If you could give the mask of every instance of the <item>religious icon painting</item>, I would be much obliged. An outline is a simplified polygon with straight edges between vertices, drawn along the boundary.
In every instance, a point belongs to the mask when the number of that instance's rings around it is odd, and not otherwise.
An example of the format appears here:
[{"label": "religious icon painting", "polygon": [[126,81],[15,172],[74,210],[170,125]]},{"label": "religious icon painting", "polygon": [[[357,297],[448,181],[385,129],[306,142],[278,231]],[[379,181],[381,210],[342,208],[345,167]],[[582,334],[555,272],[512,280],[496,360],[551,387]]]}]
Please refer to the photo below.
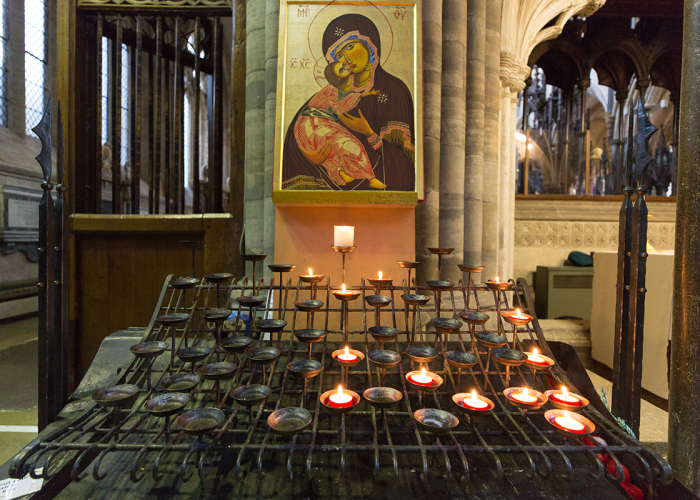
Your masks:
[{"label": "religious icon painting", "polygon": [[404,1],[357,1],[338,0],[306,1],[280,0],[280,13],[275,132],[275,162],[273,196],[274,202],[416,203],[423,195],[422,51],[422,0]]}]

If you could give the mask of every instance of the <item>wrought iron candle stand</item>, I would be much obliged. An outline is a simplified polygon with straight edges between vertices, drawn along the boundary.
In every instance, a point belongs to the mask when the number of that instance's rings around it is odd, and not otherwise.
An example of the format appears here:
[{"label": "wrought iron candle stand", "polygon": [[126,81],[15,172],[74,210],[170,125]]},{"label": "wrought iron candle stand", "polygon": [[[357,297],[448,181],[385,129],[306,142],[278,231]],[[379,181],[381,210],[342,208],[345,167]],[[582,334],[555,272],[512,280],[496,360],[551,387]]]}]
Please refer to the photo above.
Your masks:
[{"label": "wrought iron candle stand", "polygon": [[423,335],[420,317],[420,307],[425,305],[429,302],[429,297],[425,295],[411,294],[405,294],[401,296],[405,304],[405,312],[406,324],[408,324],[408,307],[411,307],[412,311],[412,320],[411,325],[410,338],[408,338],[408,330],[407,333],[407,338],[409,346],[414,346],[416,327],[416,318],[418,321],[418,326],[421,343],[423,340]]},{"label": "wrought iron candle stand", "polygon": [[256,288],[257,284],[256,277],[257,262],[263,261],[268,256],[265,254],[242,254],[241,256],[244,261],[244,265],[248,261],[252,262],[253,268],[253,288],[252,295],[255,296],[256,294]]},{"label": "wrought iron candle stand", "polygon": [[[512,483],[525,474],[511,474],[524,468],[529,478],[517,484],[519,489],[531,487],[536,476],[538,493],[560,492],[562,478],[589,478],[591,473],[604,470],[596,454],[625,457],[627,468],[651,471],[646,476],[632,475],[651,497],[655,484],[669,482],[672,474],[666,463],[599,414],[591,403],[580,410],[610,445],[583,446],[574,436],[565,437],[542,417],[544,410],[509,404],[507,381],[502,372],[489,369],[489,353],[477,349],[486,347],[499,330],[486,329],[488,314],[498,314],[497,305],[469,311],[456,311],[454,307],[440,319],[445,321],[460,315],[476,342],[472,353],[462,343],[461,329],[426,334],[430,345],[408,346],[404,360],[398,352],[371,349],[367,340],[367,308],[349,309],[296,300],[292,329],[293,337],[284,361],[278,348],[250,347],[242,354],[237,343],[237,336],[222,338],[220,347],[229,354],[243,357],[230,365],[236,365],[229,388],[212,386],[190,373],[176,373],[172,364],[160,369],[157,361],[153,373],[161,379],[147,391],[143,373],[149,368],[137,359],[120,371],[118,383],[136,382],[144,386],[118,415],[110,413],[111,425],[105,419],[108,408],[90,408],[66,425],[56,437],[44,439],[19,455],[11,470],[16,477],[44,465],[42,474],[51,478],[59,466],[41,461],[43,457],[77,453],[74,478],[78,479],[90,456],[121,452],[120,460],[108,474],[145,469],[160,479],[171,468],[185,480],[191,456],[197,453],[199,477],[203,482],[221,471],[222,457],[227,456],[229,480],[245,488],[244,476],[256,470],[265,473],[265,481],[273,481],[271,467],[288,475],[277,485],[281,488],[314,478],[319,472],[325,476],[344,470],[347,464],[368,471],[367,458],[375,455],[375,471],[387,466],[398,479],[409,466],[421,470],[426,481],[439,476],[442,481],[432,481],[431,492],[442,492],[443,481],[462,488],[465,480],[507,496],[508,482],[498,480],[507,474]],[[365,335],[365,347],[360,350],[351,381],[347,369],[341,368],[343,388],[366,381],[365,392],[352,393],[352,404],[346,409],[332,408],[327,399],[338,389],[329,376],[341,346],[329,348],[328,316],[343,312],[342,332],[345,339]],[[155,435],[149,429],[157,416],[150,417],[144,405],[160,395],[151,393],[159,388],[170,393],[187,392],[192,409],[222,410],[207,419],[184,411],[182,432],[169,438],[167,428]],[[298,359],[301,331],[295,329],[296,311],[307,312],[307,330],[312,330],[311,313],[324,315],[325,323],[314,359]],[[465,393],[461,392],[461,370],[469,370],[478,401],[488,401],[486,410],[479,413],[464,406]],[[554,358],[534,317],[519,333],[541,348],[544,355]],[[520,280],[509,293],[522,310],[532,314],[533,306],[526,284]],[[168,278],[153,317],[172,314],[173,277]],[[427,372],[435,384],[429,387],[416,384],[410,378],[443,352],[442,366]],[[211,297],[201,300],[210,287],[196,287],[194,304],[204,304],[192,311],[193,317],[215,307]],[[556,364],[546,373],[558,383],[576,389]],[[487,461],[489,480],[469,466],[476,455]],[[362,315],[363,327],[360,331],[349,328],[348,314]],[[468,283],[442,291],[451,297],[470,288]],[[199,330],[192,332],[197,344],[211,346],[216,342],[202,337]],[[259,364],[263,372],[263,385],[252,385]],[[236,282],[228,287],[229,297],[246,287]],[[404,302],[415,310],[428,305],[422,299],[412,305],[409,298]],[[548,377],[540,377],[538,391],[549,389]],[[443,336],[439,352],[428,335]],[[198,373],[215,372],[211,358]],[[622,475],[621,464],[607,479],[614,482]],[[492,294],[486,286],[474,286],[474,294]],[[157,340],[158,330],[145,334],[143,342]],[[396,329],[409,337],[408,312],[405,324]],[[425,311],[436,321],[441,312],[429,307]],[[395,367],[398,377],[385,377],[384,370]],[[521,377],[531,368],[525,364],[515,368]],[[168,460],[149,461],[144,458],[168,455]],[[359,294],[374,287],[362,286],[351,291]],[[133,474],[132,481],[144,481],[144,474]],[[424,293],[434,289],[417,286],[415,292]],[[92,473],[103,478],[96,461]],[[372,366],[381,370],[375,384]],[[522,349],[518,337],[510,350]],[[395,309],[386,310],[396,325]],[[229,394],[238,406],[226,406]],[[264,305],[266,317],[273,307],[270,302]],[[299,282],[295,288],[297,296],[305,287]],[[330,295],[329,285],[318,288]],[[247,409],[248,418],[236,418]],[[272,283],[262,289],[278,288]],[[92,435],[90,443],[80,440]]]},{"label": "wrought iron candle stand", "polygon": [[222,283],[230,282],[234,276],[229,273],[212,273],[204,276],[204,277],[208,283],[212,283],[216,285],[216,309],[220,308],[220,287]]}]

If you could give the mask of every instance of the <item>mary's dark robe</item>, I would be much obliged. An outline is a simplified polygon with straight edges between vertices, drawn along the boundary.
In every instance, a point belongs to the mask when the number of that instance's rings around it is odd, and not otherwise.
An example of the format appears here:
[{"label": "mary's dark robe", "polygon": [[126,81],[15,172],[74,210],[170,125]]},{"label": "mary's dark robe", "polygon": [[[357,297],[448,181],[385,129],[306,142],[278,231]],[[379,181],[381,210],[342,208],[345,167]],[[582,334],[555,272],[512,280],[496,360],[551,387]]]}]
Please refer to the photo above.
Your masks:
[{"label": "mary's dark robe", "polygon": [[[415,191],[415,164],[413,100],[407,87],[401,80],[383,70],[379,63],[374,70],[374,84],[371,90],[378,90],[379,94],[363,97],[358,106],[349,113],[354,116],[359,116],[359,109],[376,135],[382,138],[381,142],[373,147],[365,136],[350,131],[364,146],[374,170],[375,177],[386,185],[386,191]],[[324,180],[333,190],[372,190],[367,179],[355,180],[339,187],[327,175],[324,168],[314,165],[299,149],[294,136],[294,126],[299,115],[306,106],[306,102],[295,115],[286,133],[283,150],[283,188],[292,188],[302,177],[311,177]],[[377,61],[381,54],[380,38],[375,25],[366,17],[355,14],[346,14],[330,22],[324,33],[323,42],[324,55],[340,37],[334,34],[356,31],[370,39],[377,49]]]}]

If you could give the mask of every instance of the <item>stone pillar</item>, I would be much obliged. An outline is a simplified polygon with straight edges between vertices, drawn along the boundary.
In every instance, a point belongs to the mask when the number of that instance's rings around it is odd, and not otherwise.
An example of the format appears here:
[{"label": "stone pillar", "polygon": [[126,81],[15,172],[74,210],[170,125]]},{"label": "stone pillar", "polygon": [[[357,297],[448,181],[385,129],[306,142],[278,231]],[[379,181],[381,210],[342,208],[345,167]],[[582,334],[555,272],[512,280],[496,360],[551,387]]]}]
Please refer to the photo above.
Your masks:
[{"label": "stone pillar", "polygon": [[696,42],[700,37],[700,2],[686,0],[684,9],[683,58],[681,84],[679,153],[674,276],[673,321],[669,407],[669,440],[668,457],[676,478],[695,495],[700,495],[700,358],[700,268],[697,264],[697,257],[700,253],[700,239],[697,234],[700,224],[700,125],[696,117],[700,114],[700,87],[696,78],[700,71],[700,54],[696,48]]},{"label": "stone pillar", "polygon": [[264,127],[265,138],[264,145],[263,206],[263,251],[268,257],[262,267],[262,272],[257,271],[267,279],[271,278],[272,274],[266,264],[274,263],[275,219],[275,207],[272,200],[274,157],[275,103],[277,76],[278,29],[279,19],[279,0],[266,0],[264,33],[265,38],[264,77],[265,100],[264,105],[264,114],[265,118]]},{"label": "stone pillar", "polygon": [[442,28],[442,0],[425,0],[423,4],[423,61],[424,125],[424,178],[425,198],[423,203],[419,203],[416,209],[416,260],[424,263],[417,269],[416,280],[422,283],[437,276],[437,260],[426,248],[439,246],[440,155],[441,135],[442,57],[443,37]]},{"label": "stone pillar", "polygon": [[506,277],[506,265],[508,258],[508,252],[509,242],[507,241],[509,225],[509,210],[508,199],[509,195],[507,173],[511,167],[510,158],[510,149],[513,145],[510,138],[514,133],[515,114],[511,116],[510,87],[500,86],[500,95],[500,163],[498,167],[499,184],[498,207],[498,269],[490,275],[486,270],[482,274],[483,280],[492,279],[496,276],[501,277]]},{"label": "stone pillar", "polygon": [[483,211],[482,250],[481,265],[486,266],[481,276],[494,276],[497,270],[499,234],[498,207],[499,181],[499,138],[500,82],[499,78],[500,62],[500,35],[502,0],[487,0],[485,25],[486,29],[485,72],[484,130],[483,171]]},{"label": "stone pillar", "polygon": [[508,202],[508,232],[506,241],[508,256],[503,274],[504,279],[512,278],[516,279],[520,276],[513,276],[514,258],[514,231],[515,209],[515,196],[516,190],[515,183],[516,171],[515,167],[516,163],[515,133],[516,111],[518,100],[518,90],[511,93],[510,103],[511,109],[510,115],[511,121],[509,152],[509,165],[506,171],[508,176],[506,182],[506,194]]},{"label": "stone pillar", "polygon": [[[264,252],[264,182],[265,142],[259,139],[265,136],[265,19],[266,3],[261,1],[247,2],[246,17],[246,68],[245,169],[244,218],[245,222],[245,253]],[[246,263],[246,274],[252,277],[252,264]]]},{"label": "stone pillar", "polygon": [[484,117],[485,82],[485,34],[486,0],[468,0],[467,45],[467,76],[466,101],[464,199],[464,241],[463,260],[464,264],[479,265],[482,257],[483,193]]},{"label": "stone pillar", "polygon": [[[455,282],[462,276],[456,264],[461,262],[463,255],[464,213],[465,147],[465,90],[467,35],[467,0],[443,0],[443,23],[441,125],[439,222],[439,246],[454,248],[454,252],[442,260],[442,278]],[[438,260],[434,255],[430,260]]]}]

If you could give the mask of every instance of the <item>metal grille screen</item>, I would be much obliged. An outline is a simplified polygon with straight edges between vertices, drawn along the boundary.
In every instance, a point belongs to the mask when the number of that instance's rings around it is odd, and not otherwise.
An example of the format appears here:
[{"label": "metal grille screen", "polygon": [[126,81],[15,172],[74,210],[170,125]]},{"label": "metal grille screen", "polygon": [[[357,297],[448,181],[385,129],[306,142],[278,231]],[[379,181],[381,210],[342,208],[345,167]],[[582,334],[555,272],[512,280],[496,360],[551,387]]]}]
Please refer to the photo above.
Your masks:
[{"label": "metal grille screen", "polygon": [[31,130],[40,120],[43,112],[46,91],[45,86],[46,55],[45,36],[45,29],[46,5],[45,0],[25,0],[25,98],[26,134],[36,136]]}]

